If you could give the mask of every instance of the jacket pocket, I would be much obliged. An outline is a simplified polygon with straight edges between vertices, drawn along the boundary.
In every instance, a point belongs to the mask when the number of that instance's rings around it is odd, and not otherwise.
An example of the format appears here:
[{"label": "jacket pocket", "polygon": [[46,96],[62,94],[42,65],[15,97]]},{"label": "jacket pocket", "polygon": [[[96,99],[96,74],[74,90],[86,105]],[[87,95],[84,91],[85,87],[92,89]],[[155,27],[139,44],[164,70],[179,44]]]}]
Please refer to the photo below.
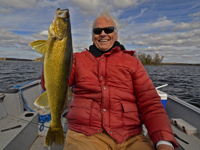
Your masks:
[{"label": "jacket pocket", "polygon": [[125,101],[123,101],[121,102],[123,110],[122,116],[123,120],[123,124],[126,126],[138,125],[142,123],[141,122],[139,115],[137,104],[133,102]]},{"label": "jacket pocket", "polygon": [[93,101],[91,100],[77,100],[77,99],[73,101],[72,102],[69,106],[70,106],[69,111],[66,117],[68,119],[69,123],[71,123],[79,125],[89,125],[90,118],[91,112],[91,106]]},{"label": "jacket pocket", "polygon": [[133,102],[126,101],[122,101],[121,104],[122,104],[123,112],[126,112],[124,113],[129,112],[138,112],[137,104]]}]

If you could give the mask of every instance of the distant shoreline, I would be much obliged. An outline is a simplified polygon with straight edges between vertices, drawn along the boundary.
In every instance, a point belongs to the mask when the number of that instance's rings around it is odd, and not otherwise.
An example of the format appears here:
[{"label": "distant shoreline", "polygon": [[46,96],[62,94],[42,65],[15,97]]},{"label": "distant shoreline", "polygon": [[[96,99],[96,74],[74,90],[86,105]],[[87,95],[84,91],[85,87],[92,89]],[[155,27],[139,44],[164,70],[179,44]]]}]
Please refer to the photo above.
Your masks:
[{"label": "distant shoreline", "polygon": [[[43,62],[43,59],[41,58],[35,59],[37,60],[26,59],[12,58],[0,58],[0,61],[26,61],[39,62]],[[162,65],[180,65],[195,66],[200,66],[200,64],[196,64],[186,63],[162,63]]]},{"label": "distant shoreline", "polygon": [[0,58],[0,61],[26,61],[39,62],[37,61],[43,62],[43,59],[39,58],[35,60],[30,59],[26,59],[14,58]]},{"label": "distant shoreline", "polygon": [[186,63],[163,63],[163,65],[181,65],[194,66],[200,66],[200,64],[196,64]]},{"label": "distant shoreline", "polygon": [[24,59],[14,58],[0,58],[0,61],[36,61],[34,60],[28,59]]}]

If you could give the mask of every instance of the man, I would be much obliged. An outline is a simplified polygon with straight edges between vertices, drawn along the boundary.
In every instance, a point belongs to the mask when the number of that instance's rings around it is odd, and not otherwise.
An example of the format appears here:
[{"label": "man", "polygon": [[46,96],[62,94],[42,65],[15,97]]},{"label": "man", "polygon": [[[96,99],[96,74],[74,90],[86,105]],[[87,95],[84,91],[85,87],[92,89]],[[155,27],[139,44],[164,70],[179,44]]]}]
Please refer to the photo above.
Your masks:
[{"label": "man", "polygon": [[[159,150],[172,150],[178,146],[173,134],[169,120],[158,95],[152,82],[149,78],[147,73],[141,63],[137,58],[133,57],[134,51],[126,51],[124,47],[118,42],[117,24],[116,23],[107,12],[103,12],[94,20],[92,37],[93,45],[91,45],[89,49],[80,53],[75,53],[74,56],[72,71],[68,82],[70,86],[74,85],[74,97],[67,115],[69,131],[66,135],[66,140],[64,149],[75,150],[111,150],[109,149],[118,150],[124,149],[129,150],[152,150],[156,148]],[[150,139],[142,135],[142,126],[143,122],[146,125]]]}]

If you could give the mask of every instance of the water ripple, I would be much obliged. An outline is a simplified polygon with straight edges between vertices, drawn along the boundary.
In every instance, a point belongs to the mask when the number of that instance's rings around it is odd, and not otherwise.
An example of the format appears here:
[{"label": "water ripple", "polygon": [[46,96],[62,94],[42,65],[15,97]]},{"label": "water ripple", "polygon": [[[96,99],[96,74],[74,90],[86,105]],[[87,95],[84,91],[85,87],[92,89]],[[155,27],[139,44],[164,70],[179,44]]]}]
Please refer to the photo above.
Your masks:
[{"label": "water ripple", "polygon": [[[147,71],[151,79],[156,87],[167,83],[169,85],[168,86],[161,89],[163,91],[176,96],[183,100],[195,105],[200,106],[200,66],[189,66],[169,65],[166,65],[162,66],[144,66]],[[17,61],[0,61],[0,90],[4,89],[12,88],[17,85],[21,85],[34,80],[40,79],[42,71],[43,63],[44,62],[37,62]]]},{"label": "water ripple", "polygon": [[0,90],[12,88],[17,85],[25,84],[26,83],[35,80],[40,79],[42,71],[43,63],[44,62],[37,62],[19,61],[0,61],[0,84]]},{"label": "water ripple", "polygon": [[159,86],[167,83],[170,85],[162,89],[163,91],[176,96],[180,98],[181,99],[196,105],[196,106],[200,106],[200,67],[198,66],[190,66],[170,65],[165,65],[163,66],[145,66],[145,68],[147,71],[149,75],[155,86]]}]

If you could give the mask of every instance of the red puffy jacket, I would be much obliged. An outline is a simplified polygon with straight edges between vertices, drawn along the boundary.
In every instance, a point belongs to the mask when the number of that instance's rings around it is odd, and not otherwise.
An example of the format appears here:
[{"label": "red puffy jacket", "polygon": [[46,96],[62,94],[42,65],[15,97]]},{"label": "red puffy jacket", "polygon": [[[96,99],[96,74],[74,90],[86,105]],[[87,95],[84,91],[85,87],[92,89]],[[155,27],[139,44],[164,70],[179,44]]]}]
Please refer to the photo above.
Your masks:
[{"label": "red puffy jacket", "polygon": [[72,130],[83,133],[87,135],[91,135],[106,130],[110,136],[114,138],[119,143],[121,143],[130,137],[142,133],[142,123],[144,123],[148,130],[149,135],[154,144],[161,140],[170,141],[176,148],[178,145],[173,134],[169,120],[154,86],[145,69],[138,59],[129,54],[135,53],[132,51],[121,51],[120,47],[115,47],[110,52],[106,53],[99,57],[95,57],[87,50],[80,53],[75,53],[74,56],[72,71],[68,82],[70,86],[74,85],[73,92],[74,90],[74,97],[67,115],[68,123],[68,127]]}]

